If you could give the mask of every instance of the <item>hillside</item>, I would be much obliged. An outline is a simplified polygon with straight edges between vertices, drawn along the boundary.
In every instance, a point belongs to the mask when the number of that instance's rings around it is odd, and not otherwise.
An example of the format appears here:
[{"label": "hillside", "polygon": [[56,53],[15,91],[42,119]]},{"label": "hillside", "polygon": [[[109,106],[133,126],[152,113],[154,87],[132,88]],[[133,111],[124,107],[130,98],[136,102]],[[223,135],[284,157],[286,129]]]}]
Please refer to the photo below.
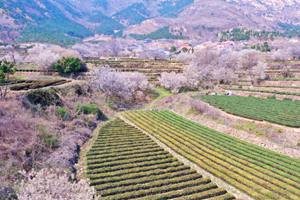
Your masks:
[{"label": "hillside", "polygon": [[[151,20],[151,22],[143,23],[137,27],[138,26],[133,26],[128,29],[131,34],[132,30],[137,31],[141,31],[146,29],[153,30],[148,28],[154,25],[159,28],[167,25],[176,30],[180,30],[186,36],[192,39],[197,38],[211,39],[213,37],[219,32],[225,30],[238,27],[245,27],[256,30],[256,29],[263,30],[274,30],[285,31],[298,28],[299,22],[299,1],[289,1],[281,0],[268,2],[262,1],[232,0],[200,0],[196,0],[175,18],[171,18],[162,20],[162,18],[156,18]],[[161,23],[161,26],[156,25]]]},{"label": "hillside", "polygon": [[134,0],[128,1],[120,1],[116,0],[108,1],[96,1],[92,0],[84,1],[75,1],[71,0],[64,2],[49,0],[39,1],[33,0],[16,2],[12,0],[4,0],[0,5],[0,23],[1,21],[0,30],[1,30],[0,39],[5,42],[9,42],[13,40],[22,41],[35,41],[56,43],[63,44],[72,44],[84,38],[92,35],[96,33],[101,34],[120,36],[126,27],[133,24],[138,24],[150,18],[157,16],[173,16],[180,12],[184,7],[193,2],[190,0],[163,1],[154,1],[156,2]]},{"label": "hillside", "polygon": [[261,29],[272,30],[274,29],[295,31],[299,29],[299,14],[300,3],[295,0],[275,0],[266,2],[245,0],[171,0],[164,1],[162,0],[151,1],[143,0],[130,0],[126,1],[116,0],[70,0],[62,2],[51,0],[46,0],[40,1],[34,0],[22,1],[16,2],[12,0],[3,0],[0,4],[0,31],[0,40],[4,42],[9,42],[13,40],[22,41],[33,41],[48,42],[62,44],[73,44],[82,39],[97,33],[117,36],[135,34],[147,34],[167,26],[173,31],[189,38],[211,38],[217,32],[242,26],[254,29]]},{"label": "hillside", "polygon": [[[17,64],[4,60],[0,62],[0,134],[2,138],[0,145],[0,200],[13,195],[13,200],[58,199],[57,195],[63,195],[62,199],[78,199],[95,200],[99,194],[101,199],[206,199],[225,200],[242,199],[246,200],[259,199],[299,199],[300,191],[300,100],[300,60],[299,41],[276,38],[269,42],[270,51],[257,51],[233,42],[207,42],[196,46],[188,53],[178,53],[177,57],[169,59],[147,59],[118,57],[102,58],[82,55],[81,59],[68,56],[80,57],[79,52],[56,45],[44,44],[2,45],[0,49],[4,55],[11,50],[16,52],[12,57]],[[109,37],[99,36],[94,39],[108,41]],[[118,43],[117,39],[113,51],[120,52],[116,47]],[[85,46],[88,50],[93,51],[92,46]],[[142,41],[131,40],[136,45]],[[172,40],[171,45],[181,42]],[[285,57],[281,57],[282,52],[288,53]],[[104,48],[104,43],[97,43]]]}]

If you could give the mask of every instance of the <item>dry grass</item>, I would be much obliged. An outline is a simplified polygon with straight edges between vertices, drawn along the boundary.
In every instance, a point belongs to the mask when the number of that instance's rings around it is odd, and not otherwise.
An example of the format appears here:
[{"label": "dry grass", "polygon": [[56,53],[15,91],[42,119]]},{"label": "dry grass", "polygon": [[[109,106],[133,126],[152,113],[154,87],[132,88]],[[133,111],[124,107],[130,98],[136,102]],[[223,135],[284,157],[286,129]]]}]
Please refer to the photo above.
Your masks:
[{"label": "dry grass", "polygon": [[72,199],[76,200],[82,199],[89,200],[96,199],[96,193],[94,189],[90,187],[86,181],[82,180],[78,182],[75,181],[71,182],[68,174],[59,170],[47,169],[46,168],[38,172],[33,172],[27,175],[27,182],[23,182],[21,185],[20,190],[17,197],[21,200],[38,200],[42,199],[49,200],[58,199],[56,200]]},{"label": "dry grass", "polygon": [[[37,125],[37,121],[33,115],[28,111],[23,108],[21,104],[18,100],[13,98],[10,98],[5,101],[1,101],[0,108],[0,135],[1,139],[0,146],[0,160],[2,161],[0,173],[1,173],[0,179],[2,184],[6,179],[12,179],[13,181],[18,169],[21,168],[27,169],[31,167],[32,163],[30,163],[31,155],[34,151],[37,146],[37,136],[38,134],[35,130],[35,126]],[[8,170],[11,172],[9,173],[4,170]]]},{"label": "dry grass", "polygon": [[64,120],[58,116],[56,110],[58,109],[53,105],[44,110],[33,111],[25,108],[22,104],[22,95],[16,96],[12,95],[4,101],[0,101],[0,182],[0,186],[13,186],[23,178],[18,171],[22,170],[29,171],[32,169],[40,169],[48,166],[58,168],[75,170],[74,166],[78,159],[80,148],[91,136],[93,130],[100,121],[97,120],[95,115],[86,115],[78,113],[77,109],[77,105],[81,103],[94,103],[99,105],[100,110],[104,112],[109,117],[115,114],[105,104],[105,99],[102,95],[93,93],[77,95],[74,90],[69,88],[66,93],[59,91],[59,96],[62,98],[64,109],[66,109],[70,115],[70,119]]}]

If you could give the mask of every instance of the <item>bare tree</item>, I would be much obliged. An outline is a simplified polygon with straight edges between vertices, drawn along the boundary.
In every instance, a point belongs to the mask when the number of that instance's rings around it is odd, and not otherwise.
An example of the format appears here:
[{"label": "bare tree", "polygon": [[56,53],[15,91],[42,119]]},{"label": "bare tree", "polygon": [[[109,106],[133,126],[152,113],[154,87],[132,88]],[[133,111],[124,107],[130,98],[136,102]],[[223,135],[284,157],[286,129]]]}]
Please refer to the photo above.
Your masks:
[{"label": "bare tree", "polygon": [[121,51],[121,45],[120,43],[117,39],[113,39],[111,45],[111,50],[112,56],[117,57],[118,57]]}]

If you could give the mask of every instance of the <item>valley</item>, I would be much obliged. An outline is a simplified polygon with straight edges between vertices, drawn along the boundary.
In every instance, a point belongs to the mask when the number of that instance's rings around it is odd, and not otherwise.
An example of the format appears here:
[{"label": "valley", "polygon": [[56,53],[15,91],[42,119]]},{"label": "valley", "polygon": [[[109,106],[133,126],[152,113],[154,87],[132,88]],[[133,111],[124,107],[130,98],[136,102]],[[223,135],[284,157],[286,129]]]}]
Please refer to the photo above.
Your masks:
[{"label": "valley", "polygon": [[[243,198],[250,199],[278,198],[297,199],[298,194],[297,165],[300,153],[299,146],[300,136],[297,123],[297,83],[298,79],[297,62],[287,62],[280,65],[293,64],[289,71],[291,78],[284,78],[284,70],[271,67],[265,69],[265,73],[270,75],[269,79],[258,83],[252,83],[252,75],[245,79],[246,74],[238,74],[240,78],[230,84],[224,83],[215,88],[196,91],[183,91],[177,94],[161,92],[142,98],[133,97],[132,101],[139,101],[139,104],[132,104],[127,101],[112,104],[112,101],[120,101],[121,96],[109,99],[95,91],[90,91],[91,85],[101,84],[93,81],[93,77],[102,75],[90,73],[104,66],[116,71],[105,72],[108,77],[110,73],[139,73],[145,75],[146,80],[156,87],[162,87],[163,74],[184,74],[187,66],[183,61],[157,59],[115,58],[85,58],[84,62],[87,67],[87,72],[81,72],[80,76],[64,77],[57,70],[45,71],[21,66],[7,83],[11,92],[7,98],[13,100],[17,97],[32,95],[41,89],[45,91],[54,91],[63,102],[54,105],[51,99],[56,97],[49,97],[49,105],[45,105],[45,111],[37,111],[38,107],[32,107],[32,111],[24,111],[30,116],[29,112],[49,112],[52,108],[60,109],[55,116],[42,114],[39,118],[45,120],[51,118],[56,126],[64,125],[78,131],[78,140],[84,132],[89,130],[89,134],[82,142],[93,136],[93,142],[81,150],[78,171],[102,199],[150,199],[171,198],[196,199],[200,198],[227,199]],[[62,145],[69,133],[63,133],[64,137],[59,136],[59,146],[53,147],[43,153],[51,156],[48,161],[37,160],[33,162],[52,162],[52,166],[67,168],[75,168],[74,163],[64,164],[65,158],[59,158],[57,152],[64,151]],[[277,88],[277,92],[267,93],[256,90],[256,97],[247,97],[247,91],[243,88],[248,86],[252,90],[259,88],[268,88],[265,90],[273,91]],[[289,100],[280,100],[286,88],[288,92]],[[87,124],[73,125],[79,117]],[[204,107],[202,100],[218,108]],[[231,90],[234,96],[218,96],[227,92]],[[82,114],[80,114],[78,101],[82,102]],[[180,116],[165,109],[170,109],[184,115]],[[141,111],[133,111],[119,112],[123,110],[141,109]],[[38,103],[45,100],[33,96]],[[191,117],[201,124],[187,120]],[[217,107],[232,115],[227,116]],[[47,123],[43,121],[44,127],[48,127]],[[241,116],[236,120],[233,115]],[[294,86],[288,86],[292,81]],[[36,104],[31,101],[30,106]]]}]

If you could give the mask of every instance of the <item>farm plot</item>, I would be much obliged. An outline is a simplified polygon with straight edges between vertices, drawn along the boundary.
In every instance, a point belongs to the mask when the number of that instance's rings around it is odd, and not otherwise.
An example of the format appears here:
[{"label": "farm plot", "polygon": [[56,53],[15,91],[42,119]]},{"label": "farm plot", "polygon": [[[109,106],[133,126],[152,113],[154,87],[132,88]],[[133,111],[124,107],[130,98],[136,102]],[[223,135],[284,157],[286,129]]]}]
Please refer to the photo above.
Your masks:
[{"label": "farm plot", "polygon": [[11,89],[9,90],[18,91],[23,90],[38,89],[51,86],[56,86],[71,82],[70,80],[62,79],[58,79],[56,80],[11,80],[5,83],[0,84],[0,86],[4,86],[6,85]]},{"label": "farm plot", "polygon": [[219,108],[228,113],[256,120],[266,121],[286,126],[300,128],[300,101],[296,101],[284,100],[283,101],[274,99],[264,99],[252,97],[232,96],[202,96],[201,99],[206,102],[214,106]]},{"label": "farm plot", "polygon": [[88,63],[94,65],[107,65],[112,68],[122,72],[139,72],[145,74],[148,78],[149,81],[153,83],[157,83],[160,76],[163,72],[169,72],[182,73],[185,65],[184,63],[175,61],[163,60],[158,59],[156,60],[147,59],[145,60],[143,59],[127,58],[109,59],[100,59],[86,58],[86,63]]},{"label": "farm plot", "polygon": [[100,131],[97,139],[87,154],[87,167],[86,172],[91,184],[100,194],[103,200],[108,199],[121,200],[130,199],[147,199],[151,200],[160,199],[202,199],[229,200],[235,198],[224,190],[220,188],[209,179],[204,177],[192,170],[187,166],[175,159],[172,155],[165,151],[160,147],[145,134],[139,130],[119,119],[117,119],[105,125]]},{"label": "farm plot", "polygon": [[291,158],[243,141],[200,125],[184,118],[169,111],[138,111],[134,112],[127,112],[122,114],[121,118],[133,124],[140,129],[147,132],[155,137],[178,153],[212,174],[255,199],[259,199],[263,200],[270,199],[299,199],[300,195],[300,160]]},{"label": "farm plot", "polygon": [[22,82],[18,83],[18,81],[16,84],[12,84],[10,87],[10,89],[14,91],[27,90],[34,89],[38,89],[51,86],[56,86],[64,84],[70,82],[69,80],[61,79],[57,80],[26,80]]},{"label": "farm plot", "polygon": [[300,92],[295,92],[293,88],[290,88],[290,91],[279,91],[275,89],[270,87],[267,89],[262,89],[252,88],[246,87],[248,88],[243,87],[241,88],[230,86],[232,87],[223,87],[224,89],[229,90],[245,92],[259,93],[266,94],[279,95],[296,96],[300,96]]}]

